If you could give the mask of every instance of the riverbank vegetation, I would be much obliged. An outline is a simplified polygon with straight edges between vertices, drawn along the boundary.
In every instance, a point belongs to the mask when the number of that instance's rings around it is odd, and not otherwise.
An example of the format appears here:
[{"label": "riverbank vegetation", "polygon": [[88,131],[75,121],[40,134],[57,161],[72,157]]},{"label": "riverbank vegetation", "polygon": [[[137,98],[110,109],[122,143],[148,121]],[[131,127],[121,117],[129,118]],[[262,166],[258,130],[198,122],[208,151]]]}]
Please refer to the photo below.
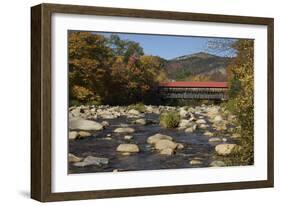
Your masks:
[{"label": "riverbank vegetation", "polygon": [[232,64],[228,68],[228,75],[230,88],[229,93],[229,100],[225,103],[225,107],[237,116],[237,126],[235,132],[240,134],[240,138],[238,139],[242,148],[237,154],[233,156],[233,161],[237,161],[244,165],[254,164],[254,97],[254,44],[253,40],[239,40],[234,43],[230,46],[236,51],[237,55]]}]

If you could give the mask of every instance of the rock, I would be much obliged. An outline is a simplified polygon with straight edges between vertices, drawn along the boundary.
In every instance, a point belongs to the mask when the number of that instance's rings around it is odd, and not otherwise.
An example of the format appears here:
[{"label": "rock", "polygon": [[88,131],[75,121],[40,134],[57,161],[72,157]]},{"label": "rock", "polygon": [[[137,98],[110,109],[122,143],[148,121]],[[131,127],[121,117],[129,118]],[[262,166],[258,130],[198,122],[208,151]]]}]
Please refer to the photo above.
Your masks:
[{"label": "rock", "polygon": [[198,128],[199,127],[201,129],[205,129],[209,128],[209,125],[205,124],[199,124]]},{"label": "rock", "polygon": [[109,126],[109,122],[107,121],[102,121],[101,123],[104,127],[108,127]]},{"label": "rock", "polygon": [[128,114],[133,115],[139,115],[140,113],[140,112],[134,109],[130,109],[128,112]]},{"label": "rock", "polygon": [[103,140],[112,140],[112,138],[110,137],[107,137],[103,138]]},{"label": "rock", "polygon": [[112,136],[112,134],[108,134],[105,136],[110,137]]},{"label": "rock", "polygon": [[99,116],[103,119],[113,119],[117,118],[115,115],[111,114],[102,114]]},{"label": "rock", "polygon": [[125,135],[124,138],[125,140],[129,140],[133,138],[133,136],[129,135]]},{"label": "rock", "polygon": [[210,137],[214,135],[212,132],[208,131],[207,130],[204,134],[205,136],[209,136]]},{"label": "rock", "polygon": [[227,142],[227,138],[222,138],[223,143],[224,142]]},{"label": "rock", "polygon": [[82,137],[86,137],[91,136],[91,133],[89,132],[83,131],[79,131],[78,134],[79,134],[79,138]]},{"label": "rock", "polygon": [[215,123],[214,122],[213,127],[218,131],[220,131],[227,130],[226,123],[222,121],[223,122]]},{"label": "rock", "polygon": [[117,169],[115,169],[111,172],[119,172],[119,170]]},{"label": "rock", "polygon": [[183,129],[194,125],[195,124],[191,121],[186,119],[181,119],[178,127]]},{"label": "rock", "polygon": [[211,167],[223,167],[227,165],[222,161],[216,160],[217,161],[212,161],[210,164]]},{"label": "rock", "polygon": [[214,117],[213,122],[219,122],[223,121],[223,119],[221,115],[218,115]]},{"label": "rock", "polygon": [[206,120],[202,119],[199,119],[195,122],[198,124],[206,124],[207,123]]},{"label": "rock", "polygon": [[135,129],[127,127],[123,127],[121,128],[117,128],[113,131],[116,133],[131,133],[135,132]]},{"label": "rock", "polygon": [[180,108],[179,113],[180,117],[183,118],[187,117],[189,115],[189,111],[188,113],[184,108]]},{"label": "rock", "polygon": [[199,160],[195,159],[193,159],[188,163],[191,165],[201,165],[203,162]]},{"label": "rock", "polygon": [[175,150],[177,147],[177,143],[174,142],[170,140],[164,139],[160,140],[155,143],[155,149],[160,150],[160,151],[164,149],[171,148],[173,150]]},{"label": "rock", "polygon": [[79,162],[83,160],[83,158],[78,157],[73,154],[69,153],[68,156],[68,161],[71,163]]},{"label": "rock", "polygon": [[129,152],[124,152],[122,153],[121,154],[121,155],[126,156],[128,156],[132,154]]},{"label": "rock", "polygon": [[238,133],[233,133],[235,134],[232,134],[231,138],[234,139],[240,138],[242,136]]},{"label": "rock", "polygon": [[83,167],[91,165],[101,166],[103,165],[107,165],[109,163],[109,159],[108,158],[98,157],[91,156],[87,156],[82,162],[77,162],[72,165],[79,167]]},{"label": "rock", "polygon": [[170,148],[166,148],[160,151],[161,156],[162,155],[172,155],[174,152],[174,150]]},{"label": "rock", "polygon": [[69,121],[69,126],[71,130],[89,130],[98,131],[103,130],[103,125],[97,122],[89,120],[77,119],[73,119]]},{"label": "rock", "polygon": [[186,129],[185,132],[188,133],[192,133],[196,130],[197,126],[195,123],[193,126]]},{"label": "rock", "polygon": [[177,143],[177,148],[175,149],[183,149],[184,147],[184,145],[180,143]]},{"label": "rock", "polygon": [[222,140],[222,139],[218,137],[215,137],[211,138],[207,141],[212,142],[221,142]]},{"label": "rock", "polygon": [[69,134],[69,139],[72,140],[76,139],[78,136],[78,132],[74,131],[70,131]]},{"label": "rock", "polygon": [[78,107],[74,109],[70,112],[70,116],[73,117],[79,117],[80,115],[80,107]]},{"label": "rock", "polygon": [[148,113],[153,113],[153,107],[151,106],[145,106],[147,114]]},{"label": "rock", "polygon": [[160,140],[171,140],[172,142],[173,138],[172,137],[158,133],[159,134],[156,134],[152,136],[148,137],[147,142],[147,143],[152,144],[154,144]]},{"label": "rock", "polygon": [[234,153],[239,150],[240,150],[241,147],[236,144],[230,144],[222,143],[224,144],[220,144],[215,147],[215,151],[216,151],[218,155],[226,156]]},{"label": "rock", "polygon": [[125,153],[127,152],[131,153],[135,153],[139,152],[139,147],[135,144],[121,144],[117,147],[116,151],[121,152],[125,152]]},{"label": "rock", "polygon": [[136,124],[145,125],[147,124],[146,120],[143,118],[135,120],[135,122]]}]

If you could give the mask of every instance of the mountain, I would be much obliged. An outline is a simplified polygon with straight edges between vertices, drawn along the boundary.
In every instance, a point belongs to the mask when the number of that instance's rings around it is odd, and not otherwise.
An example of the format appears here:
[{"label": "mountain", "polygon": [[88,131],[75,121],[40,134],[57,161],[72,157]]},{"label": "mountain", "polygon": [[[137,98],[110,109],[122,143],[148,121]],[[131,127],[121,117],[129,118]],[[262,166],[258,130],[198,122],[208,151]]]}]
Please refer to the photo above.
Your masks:
[{"label": "mountain", "polygon": [[199,77],[211,81],[227,81],[226,68],[231,62],[233,58],[227,57],[223,57],[203,52],[202,52],[182,56],[166,61],[165,64],[165,69],[167,73],[168,79],[176,81],[191,80]]}]

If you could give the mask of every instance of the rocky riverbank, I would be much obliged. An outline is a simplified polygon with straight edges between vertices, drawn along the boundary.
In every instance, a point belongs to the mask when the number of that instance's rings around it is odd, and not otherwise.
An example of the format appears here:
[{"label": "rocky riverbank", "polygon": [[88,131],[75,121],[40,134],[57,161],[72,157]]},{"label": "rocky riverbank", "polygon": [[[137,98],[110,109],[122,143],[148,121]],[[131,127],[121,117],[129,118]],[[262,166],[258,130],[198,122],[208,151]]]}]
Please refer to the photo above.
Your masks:
[{"label": "rocky riverbank", "polygon": [[[193,107],[184,107],[154,106],[146,105],[142,111],[137,110],[126,106],[112,106],[102,105],[100,106],[81,106],[69,108],[69,167],[70,173],[116,171],[155,169],[186,168],[193,167],[210,167],[227,166],[221,159],[239,151],[240,147],[235,140],[240,135],[233,133],[236,117],[227,111],[216,105],[204,105]],[[159,121],[160,115],[167,112],[176,112],[180,117],[180,121],[176,128],[168,129],[161,127]]]}]

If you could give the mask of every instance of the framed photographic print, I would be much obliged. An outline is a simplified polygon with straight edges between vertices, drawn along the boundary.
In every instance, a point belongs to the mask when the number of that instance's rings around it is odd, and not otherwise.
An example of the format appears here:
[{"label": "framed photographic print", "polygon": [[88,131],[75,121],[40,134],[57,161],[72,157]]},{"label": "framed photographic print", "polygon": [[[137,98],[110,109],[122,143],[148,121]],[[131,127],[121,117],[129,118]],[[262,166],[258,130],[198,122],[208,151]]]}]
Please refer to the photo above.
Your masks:
[{"label": "framed photographic print", "polygon": [[41,4],[31,8],[31,50],[32,90],[31,183],[31,197],[42,202],[51,201],[180,193],[273,187],[273,152],[273,19],[269,18],[143,10],[48,4]]}]

